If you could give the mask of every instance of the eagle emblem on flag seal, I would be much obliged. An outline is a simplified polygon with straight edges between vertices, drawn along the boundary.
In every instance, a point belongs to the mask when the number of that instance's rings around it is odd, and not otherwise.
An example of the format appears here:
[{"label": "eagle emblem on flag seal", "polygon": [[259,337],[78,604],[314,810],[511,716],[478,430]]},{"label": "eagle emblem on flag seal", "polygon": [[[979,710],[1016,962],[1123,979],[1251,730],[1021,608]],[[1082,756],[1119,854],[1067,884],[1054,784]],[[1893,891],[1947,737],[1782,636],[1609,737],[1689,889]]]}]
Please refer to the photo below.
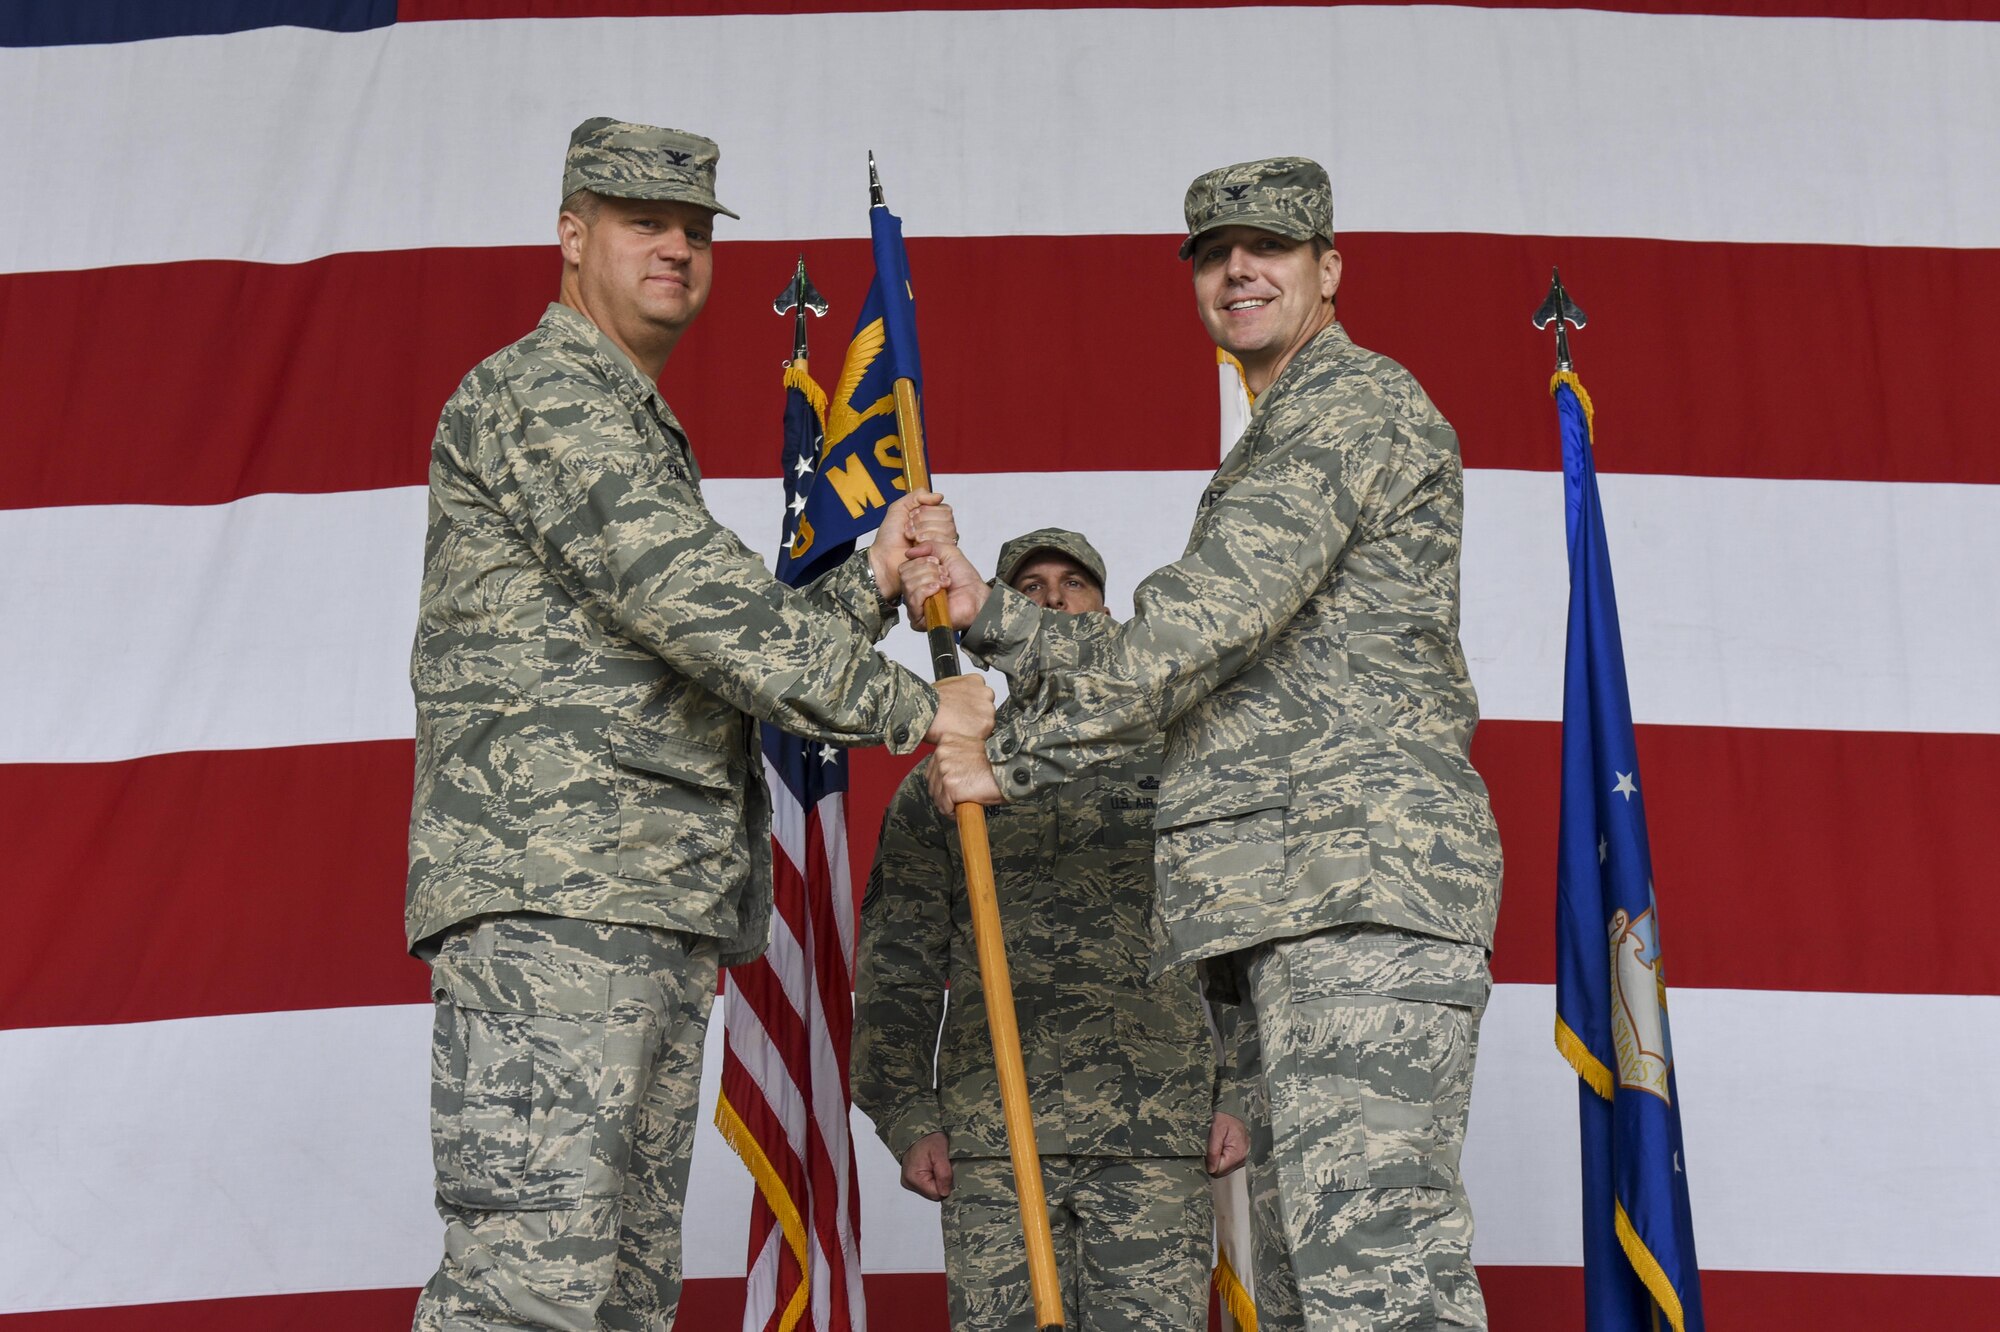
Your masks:
[{"label": "eagle emblem on flag seal", "polygon": [[1648,1092],[1671,1104],[1669,1075],[1672,1059],[1665,985],[1656,914],[1649,883],[1649,907],[1634,919],[1625,908],[1614,909],[1609,922],[1613,1032],[1619,1087]]}]

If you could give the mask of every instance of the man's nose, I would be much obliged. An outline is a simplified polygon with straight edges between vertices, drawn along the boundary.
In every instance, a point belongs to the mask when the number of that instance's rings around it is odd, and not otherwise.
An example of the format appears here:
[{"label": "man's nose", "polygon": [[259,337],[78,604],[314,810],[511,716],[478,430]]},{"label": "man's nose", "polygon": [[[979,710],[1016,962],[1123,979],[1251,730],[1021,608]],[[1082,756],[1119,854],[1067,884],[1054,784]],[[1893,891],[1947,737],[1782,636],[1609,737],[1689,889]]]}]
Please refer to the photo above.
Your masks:
[{"label": "man's nose", "polygon": [[671,259],[684,259],[690,256],[691,250],[685,230],[678,227],[670,227],[662,232],[656,248],[661,257]]},{"label": "man's nose", "polygon": [[1251,262],[1252,256],[1247,246],[1238,245],[1232,247],[1228,255],[1225,267],[1225,271],[1228,277],[1234,280],[1247,280],[1254,276],[1254,269]]}]

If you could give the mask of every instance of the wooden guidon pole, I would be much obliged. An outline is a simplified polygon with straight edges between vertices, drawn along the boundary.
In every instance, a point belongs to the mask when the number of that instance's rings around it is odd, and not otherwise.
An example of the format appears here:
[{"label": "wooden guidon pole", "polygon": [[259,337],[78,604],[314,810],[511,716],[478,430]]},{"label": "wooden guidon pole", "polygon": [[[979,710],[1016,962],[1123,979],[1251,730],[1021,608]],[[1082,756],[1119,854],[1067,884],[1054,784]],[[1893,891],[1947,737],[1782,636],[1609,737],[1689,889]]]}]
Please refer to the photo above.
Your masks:
[{"label": "wooden guidon pole", "polygon": [[[997,900],[984,807],[967,801],[954,809],[965,867],[974,936],[1024,1235],[1036,1326],[1044,1331],[1064,1328],[1060,1288]],[[914,385],[907,377],[894,381],[894,395],[906,482],[911,492],[931,489]],[[924,603],[934,678],[941,680],[962,674],[957,644],[950,624],[947,593],[941,589]]]}]

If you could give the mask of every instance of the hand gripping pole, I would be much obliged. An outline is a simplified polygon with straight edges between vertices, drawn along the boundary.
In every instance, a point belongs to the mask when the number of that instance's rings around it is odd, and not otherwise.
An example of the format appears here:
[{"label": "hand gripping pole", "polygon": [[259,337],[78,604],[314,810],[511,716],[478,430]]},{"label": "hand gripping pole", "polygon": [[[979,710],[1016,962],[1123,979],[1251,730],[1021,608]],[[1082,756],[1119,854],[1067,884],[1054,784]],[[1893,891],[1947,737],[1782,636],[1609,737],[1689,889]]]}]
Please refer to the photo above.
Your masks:
[{"label": "hand gripping pole", "polygon": [[[996,894],[984,807],[967,801],[956,806],[955,815],[964,860],[973,929],[1024,1235],[1036,1326],[1044,1332],[1064,1327],[1060,1288]],[[906,482],[911,493],[931,488],[914,384],[908,377],[894,381],[894,395]],[[941,680],[962,674],[957,643],[950,624],[947,592],[939,590],[924,602],[928,639],[935,679]]]}]

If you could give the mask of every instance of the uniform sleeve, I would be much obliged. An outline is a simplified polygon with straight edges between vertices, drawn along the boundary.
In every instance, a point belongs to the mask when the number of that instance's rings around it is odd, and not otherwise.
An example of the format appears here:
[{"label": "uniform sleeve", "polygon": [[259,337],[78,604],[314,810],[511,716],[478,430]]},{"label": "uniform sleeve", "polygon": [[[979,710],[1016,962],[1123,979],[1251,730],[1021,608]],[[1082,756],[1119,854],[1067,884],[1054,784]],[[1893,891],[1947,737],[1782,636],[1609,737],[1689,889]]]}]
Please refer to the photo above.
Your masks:
[{"label": "uniform sleeve", "polygon": [[1366,502],[1389,466],[1395,428],[1377,415],[1365,425],[1336,428],[1328,417],[1310,420],[1217,499],[1189,553],[1143,580],[1135,595],[1135,615],[1100,640],[1079,644],[1071,616],[1044,611],[1010,588],[998,587],[963,638],[968,650],[1006,673],[1040,681],[1031,701],[1005,731],[997,730],[988,745],[1005,799],[1019,800],[1066,780],[1081,768],[1137,748],[1253,660],[1329,576],[1351,536]]},{"label": "uniform sleeve", "polygon": [[883,599],[876,587],[866,548],[861,548],[802,590],[815,603],[846,616],[873,642],[879,643],[896,621],[901,602],[896,598]]},{"label": "uniform sleeve", "polygon": [[1212,1089],[1212,1113],[1226,1113],[1247,1124],[1249,1120],[1245,1091],[1246,1079],[1258,1076],[1255,1053],[1246,1042],[1246,1017],[1240,1004],[1209,999],[1208,1005],[1218,1038],[1217,1060]]},{"label": "uniform sleeve", "polygon": [[567,395],[544,380],[529,394],[503,384],[493,429],[509,480],[502,502],[555,574],[584,603],[625,635],[742,711],[806,738],[847,745],[884,743],[900,754],[920,744],[938,706],[932,687],[872,651],[873,636],[853,616],[828,614],[827,600],[786,587],[771,576],[760,557],[710,516],[696,488],[645,442],[622,411],[599,405],[605,395],[587,385]]},{"label": "uniform sleeve", "polygon": [[951,909],[954,875],[943,822],[928,798],[921,764],[900,786],[887,812],[862,906],[855,991],[855,1024],[850,1063],[853,1100],[872,1117],[879,1135],[899,1162],[917,1140],[943,1127],[935,1078],[935,1051],[943,1018],[952,926]]}]

